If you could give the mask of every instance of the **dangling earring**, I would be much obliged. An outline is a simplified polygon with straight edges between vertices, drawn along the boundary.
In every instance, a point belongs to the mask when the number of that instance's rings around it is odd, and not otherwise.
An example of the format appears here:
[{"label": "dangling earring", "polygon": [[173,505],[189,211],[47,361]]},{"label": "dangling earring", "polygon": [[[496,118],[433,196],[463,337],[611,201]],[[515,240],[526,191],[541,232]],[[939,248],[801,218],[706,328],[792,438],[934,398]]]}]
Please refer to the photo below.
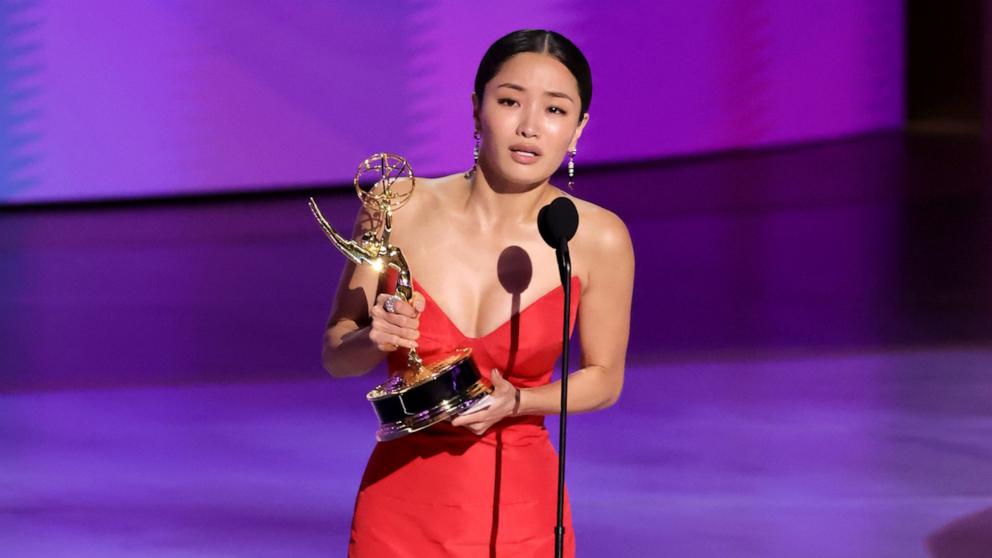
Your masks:
[{"label": "dangling earring", "polygon": [[570,191],[574,191],[574,179],[575,163],[574,161],[577,150],[578,149],[574,148],[568,152],[569,158],[567,167],[569,180],[568,181],[568,187]]},{"label": "dangling earring", "polygon": [[480,142],[481,138],[479,130],[475,130],[473,136],[475,141],[473,151],[473,164],[472,168],[465,173],[465,178],[470,178],[476,171],[478,167],[478,162],[480,151]]}]

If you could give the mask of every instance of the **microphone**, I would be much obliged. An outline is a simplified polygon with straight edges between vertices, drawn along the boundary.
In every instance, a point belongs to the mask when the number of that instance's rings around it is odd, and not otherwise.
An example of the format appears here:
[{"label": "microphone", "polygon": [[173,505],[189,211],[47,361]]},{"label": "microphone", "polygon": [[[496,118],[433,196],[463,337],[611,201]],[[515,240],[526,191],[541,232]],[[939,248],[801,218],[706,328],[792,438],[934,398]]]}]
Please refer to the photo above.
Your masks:
[{"label": "microphone", "polygon": [[542,237],[548,245],[557,250],[562,249],[567,250],[567,242],[573,237],[577,230],[579,217],[574,203],[566,197],[559,197],[540,209],[538,217],[538,228]]},{"label": "microphone", "polygon": [[571,265],[567,242],[576,234],[579,219],[577,210],[573,202],[565,197],[558,197],[539,211],[538,220],[538,229],[545,242],[555,250],[564,295],[561,367],[561,398],[559,418],[560,424],[559,434],[558,461],[557,502],[555,533],[555,558],[563,557],[563,544],[565,532],[563,521],[566,451],[568,375],[571,299]]},{"label": "microphone", "polygon": [[570,286],[571,265],[568,242],[576,233],[579,219],[576,207],[572,201],[565,197],[559,197],[540,209],[538,217],[538,228],[542,237],[548,245],[555,249],[560,277],[563,287],[567,290]]}]

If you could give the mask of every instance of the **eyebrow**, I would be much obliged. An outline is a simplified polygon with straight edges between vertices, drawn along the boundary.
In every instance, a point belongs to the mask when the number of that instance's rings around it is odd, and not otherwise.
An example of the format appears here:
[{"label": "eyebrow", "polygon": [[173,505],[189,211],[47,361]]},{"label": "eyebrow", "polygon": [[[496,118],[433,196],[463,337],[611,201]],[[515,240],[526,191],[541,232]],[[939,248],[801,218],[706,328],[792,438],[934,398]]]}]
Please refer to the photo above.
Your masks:
[{"label": "eyebrow", "polygon": [[[546,91],[545,94],[549,96],[559,98],[563,98],[568,100],[574,103],[574,99],[570,96],[563,92],[555,91]],[[508,82],[501,84],[496,88],[504,87],[523,92],[527,90],[525,88],[517,84]]]}]

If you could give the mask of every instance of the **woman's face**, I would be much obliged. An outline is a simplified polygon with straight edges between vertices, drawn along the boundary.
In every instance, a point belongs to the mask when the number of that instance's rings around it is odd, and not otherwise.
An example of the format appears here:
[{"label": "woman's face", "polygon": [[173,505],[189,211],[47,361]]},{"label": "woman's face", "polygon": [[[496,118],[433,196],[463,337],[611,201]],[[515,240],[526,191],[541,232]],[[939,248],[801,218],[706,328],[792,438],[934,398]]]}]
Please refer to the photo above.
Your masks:
[{"label": "woman's face", "polygon": [[480,158],[487,173],[495,173],[499,179],[513,183],[529,185],[544,182],[560,165],[568,149],[573,149],[588,118],[579,121],[580,98],[576,79],[562,63],[548,55],[536,53],[521,53],[509,58],[485,87],[481,107],[473,95],[476,119],[482,138]]}]

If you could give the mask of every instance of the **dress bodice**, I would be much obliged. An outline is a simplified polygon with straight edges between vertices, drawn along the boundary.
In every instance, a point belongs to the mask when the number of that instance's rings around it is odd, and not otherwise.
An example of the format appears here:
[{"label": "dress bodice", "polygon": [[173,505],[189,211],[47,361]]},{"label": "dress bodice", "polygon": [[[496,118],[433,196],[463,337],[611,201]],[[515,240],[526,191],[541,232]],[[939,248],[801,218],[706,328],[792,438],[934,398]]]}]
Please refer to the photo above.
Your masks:
[{"label": "dress bodice", "polygon": [[[488,383],[492,368],[497,368],[504,377],[517,387],[532,387],[549,383],[555,362],[561,353],[561,320],[563,309],[564,291],[560,285],[549,291],[515,314],[494,330],[480,337],[468,337],[453,323],[422,285],[414,281],[414,289],[425,297],[426,306],[420,318],[420,334],[418,352],[424,362],[429,364],[443,358],[460,348],[471,348],[473,357]],[[580,297],[581,282],[578,277],[572,276],[572,286],[570,332],[574,329]],[[407,350],[398,350],[389,357],[389,369],[391,373],[406,366]],[[390,291],[395,283],[394,277],[386,283]]]}]

